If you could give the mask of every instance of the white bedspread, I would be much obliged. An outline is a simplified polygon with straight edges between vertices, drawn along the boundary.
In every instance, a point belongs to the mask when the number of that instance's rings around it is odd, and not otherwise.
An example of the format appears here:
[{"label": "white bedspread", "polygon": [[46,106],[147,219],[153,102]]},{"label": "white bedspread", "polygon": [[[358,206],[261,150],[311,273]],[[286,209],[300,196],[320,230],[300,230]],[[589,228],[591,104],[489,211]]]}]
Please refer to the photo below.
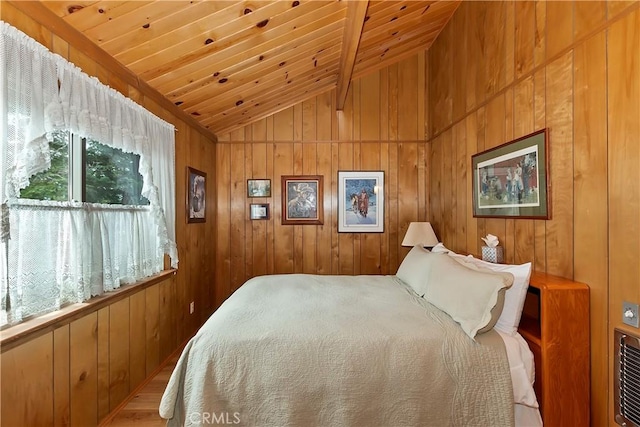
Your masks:
[{"label": "white bedspread", "polygon": [[248,281],[217,310],[184,349],[161,401],[160,414],[170,426],[230,423],[255,426],[446,426],[511,426],[514,422],[512,386],[504,343],[494,330],[482,335],[474,343],[449,316],[419,298],[394,276],[344,276],[276,275],[258,277]]}]

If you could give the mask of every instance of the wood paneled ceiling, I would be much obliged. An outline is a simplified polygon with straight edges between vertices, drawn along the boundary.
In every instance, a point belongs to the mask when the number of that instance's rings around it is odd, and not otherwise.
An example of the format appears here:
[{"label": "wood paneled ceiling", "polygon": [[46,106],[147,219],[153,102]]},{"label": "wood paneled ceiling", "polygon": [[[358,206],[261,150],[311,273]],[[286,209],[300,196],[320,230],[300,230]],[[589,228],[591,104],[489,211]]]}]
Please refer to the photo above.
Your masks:
[{"label": "wood paneled ceiling", "polygon": [[83,34],[212,132],[223,133],[255,121],[321,93],[337,88],[339,109],[343,105],[350,80],[394,63],[429,47],[457,8],[460,0],[446,1],[293,1],[92,1],[84,0],[46,1],[41,2],[54,13]]}]

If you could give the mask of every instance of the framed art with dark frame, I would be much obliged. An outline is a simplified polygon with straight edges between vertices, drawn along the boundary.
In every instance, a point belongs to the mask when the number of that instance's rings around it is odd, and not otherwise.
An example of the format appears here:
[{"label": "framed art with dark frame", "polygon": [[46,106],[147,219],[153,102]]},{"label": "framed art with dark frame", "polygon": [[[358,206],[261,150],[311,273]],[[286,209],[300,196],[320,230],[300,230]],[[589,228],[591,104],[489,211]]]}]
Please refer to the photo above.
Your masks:
[{"label": "framed art with dark frame", "polygon": [[323,225],[323,176],[315,175],[301,175],[299,176],[281,176],[282,194],[282,219],[281,223],[287,225],[303,225],[308,224]]},{"label": "framed art with dark frame", "polygon": [[548,149],[548,133],[546,128],[472,156],[473,217],[551,219]]},{"label": "framed art with dark frame", "polygon": [[271,179],[247,179],[247,197],[271,197]]},{"label": "framed art with dark frame", "polygon": [[384,232],[384,171],[338,171],[338,232]]},{"label": "framed art with dark frame", "polygon": [[187,195],[187,222],[190,223],[206,222],[206,173],[198,170],[191,167],[187,167],[187,178],[188,188],[186,193]]},{"label": "framed art with dark frame", "polygon": [[250,204],[250,220],[268,220],[270,217],[269,203],[263,204]]}]

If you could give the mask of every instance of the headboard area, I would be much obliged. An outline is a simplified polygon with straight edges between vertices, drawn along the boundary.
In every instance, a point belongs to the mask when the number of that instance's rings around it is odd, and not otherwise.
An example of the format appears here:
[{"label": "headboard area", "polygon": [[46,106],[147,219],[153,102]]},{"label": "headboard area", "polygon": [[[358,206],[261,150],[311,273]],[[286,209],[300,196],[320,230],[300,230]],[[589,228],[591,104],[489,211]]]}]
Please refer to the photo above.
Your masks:
[{"label": "headboard area", "polygon": [[543,273],[533,272],[531,278],[526,302],[519,328],[520,333],[528,343],[534,355],[536,376],[534,387],[541,409],[544,426],[590,425],[590,334],[589,311],[589,289],[587,285],[564,278]]}]

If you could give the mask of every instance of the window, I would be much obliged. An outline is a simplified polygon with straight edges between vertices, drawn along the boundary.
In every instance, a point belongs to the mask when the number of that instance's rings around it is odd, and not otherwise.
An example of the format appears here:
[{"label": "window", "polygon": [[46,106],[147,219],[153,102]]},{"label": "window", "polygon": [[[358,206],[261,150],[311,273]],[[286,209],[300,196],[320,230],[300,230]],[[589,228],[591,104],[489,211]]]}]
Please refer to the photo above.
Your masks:
[{"label": "window", "polygon": [[[81,138],[67,131],[54,131],[48,144],[51,167],[32,176],[29,185],[23,189],[10,210],[11,226],[11,238],[8,243],[8,277],[9,289],[4,288],[0,325],[42,314],[70,303],[79,302],[160,271],[163,265],[162,253],[157,250],[158,245],[150,203],[142,194],[143,178],[139,171],[140,155],[102,144],[94,140]],[[19,308],[11,313],[6,307],[17,303]]]},{"label": "window", "polygon": [[66,131],[54,131],[49,146],[52,167],[33,176],[30,181],[30,185],[21,191],[20,197],[24,199],[67,201],[72,200],[94,203],[125,205],[148,205],[149,201],[142,195],[143,178],[139,171],[140,155],[132,153],[126,153],[119,149],[107,146],[96,141],[78,137]]},{"label": "window", "polygon": [[[139,171],[140,155],[126,152],[90,139],[80,138],[68,131],[54,131],[48,144],[51,167],[32,176],[28,185],[10,207],[11,235],[7,248],[8,269],[7,278],[8,288],[3,286],[0,326],[42,314],[70,303],[85,301],[89,298],[156,273],[163,268],[163,256],[156,231],[156,222],[148,200],[142,195],[143,178]],[[17,309],[8,309],[17,304]]]},{"label": "window", "polygon": [[[175,239],[175,127],[152,114],[143,107],[105,85],[11,26],[0,21],[0,87],[3,95],[0,99],[0,172],[3,184],[0,188],[0,261],[0,326],[18,323],[24,319],[54,310],[66,304],[80,302],[164,270],[165,254],[171,258],[171,267],[177,267],[178,257]],[[79,138],[91,134],[91,139]]]},{"label": "window", "polygon": [[40,200],[56,200],[61,201],[69,199],[69,135],[67,132],[57,131],[53,133],[53,139],[49,144],[51,160],[51,168],[35,175],[31,178],[30,185],[21,191],[21,197],[24,198]]},{"label": "window", "polygon": [[138,172],[140,160],[140,156],[133,153],[125,153],[121,150],[104,145],[96,141],[89,140],[84,144],[85,152],[85,174],[84,201],[94,203],[134,205],[148,205],[149,201],[141,195],[143,183],[142,177]]}]

